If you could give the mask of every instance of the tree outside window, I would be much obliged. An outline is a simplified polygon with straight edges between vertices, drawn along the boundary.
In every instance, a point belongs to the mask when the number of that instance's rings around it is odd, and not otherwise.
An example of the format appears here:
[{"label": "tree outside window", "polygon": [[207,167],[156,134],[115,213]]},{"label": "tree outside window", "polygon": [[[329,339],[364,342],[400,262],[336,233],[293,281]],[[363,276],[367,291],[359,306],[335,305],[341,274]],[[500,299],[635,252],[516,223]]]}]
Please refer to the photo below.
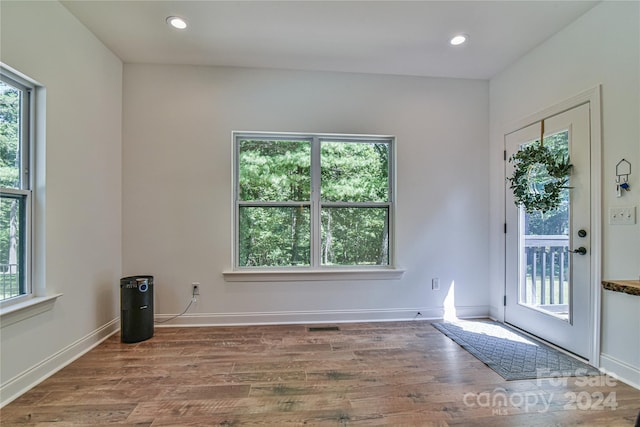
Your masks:
[{"label": "tree outside window", "polygon": [[236,171],[236,267],[297,267],[386,266],[390,265],[390,242],[392,207],[391,159],[393,138],[349,135],[267,135],[242,133],[235,135]]},{"label": "tree outside window", "polygon": [[8,300],[29,293],[28,273],[30,202],[31,192],[28,172],[29,158],[29,129],[30,111],[29,106],[30,88],[16,81],[2,68],[0,84],[0,301]]}]

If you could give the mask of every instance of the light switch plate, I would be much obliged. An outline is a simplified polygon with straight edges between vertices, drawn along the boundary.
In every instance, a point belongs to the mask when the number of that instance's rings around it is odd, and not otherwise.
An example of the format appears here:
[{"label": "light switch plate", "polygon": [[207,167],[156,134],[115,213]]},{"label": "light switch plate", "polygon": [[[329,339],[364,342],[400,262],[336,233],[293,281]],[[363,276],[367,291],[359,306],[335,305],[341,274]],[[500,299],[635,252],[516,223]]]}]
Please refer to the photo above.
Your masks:
[{"label": "light switch plate", "polygon": [[636,207],[635,206],[631,207],[617,207],[609,209],[609,225],[631,225],[636,224]]}]

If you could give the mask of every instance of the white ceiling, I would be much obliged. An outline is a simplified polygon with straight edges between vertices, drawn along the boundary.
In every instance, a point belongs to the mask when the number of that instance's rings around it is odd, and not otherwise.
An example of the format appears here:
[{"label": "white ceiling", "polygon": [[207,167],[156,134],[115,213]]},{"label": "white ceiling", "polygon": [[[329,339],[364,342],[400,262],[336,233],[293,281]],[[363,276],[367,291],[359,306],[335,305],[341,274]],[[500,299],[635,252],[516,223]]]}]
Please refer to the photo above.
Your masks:
[{"label": "white ceiling", "polygon": [[[296,69],[483,79],[488,79],[592,8],[597,1],[279,1],[154,1],[106,1],[75,0],[61,2],[107,46],[126,63],[159,63]],[[183,16],[190,24],[187,30],[176,30],[165,24],[165,18],[171,15]],[[470,34],[468,45],[453,47],[448,44],[450,37],[459,32]]]}]

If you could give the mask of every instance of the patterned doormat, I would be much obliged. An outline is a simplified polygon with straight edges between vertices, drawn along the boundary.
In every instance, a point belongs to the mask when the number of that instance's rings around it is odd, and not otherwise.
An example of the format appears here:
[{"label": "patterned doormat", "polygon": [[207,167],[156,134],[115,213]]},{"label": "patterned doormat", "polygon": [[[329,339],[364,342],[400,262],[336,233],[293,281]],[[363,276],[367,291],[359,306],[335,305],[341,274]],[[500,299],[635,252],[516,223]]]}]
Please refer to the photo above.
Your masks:
[{"label": "patterned doormat", "polygon": [[518,380],[557,377],[601,375],[598,370],[537,340],[531,338],[497,322],[487,321],[457,321],[453,323],[432,323],[433,326],[458,344],[500,375],[506,380]]}]

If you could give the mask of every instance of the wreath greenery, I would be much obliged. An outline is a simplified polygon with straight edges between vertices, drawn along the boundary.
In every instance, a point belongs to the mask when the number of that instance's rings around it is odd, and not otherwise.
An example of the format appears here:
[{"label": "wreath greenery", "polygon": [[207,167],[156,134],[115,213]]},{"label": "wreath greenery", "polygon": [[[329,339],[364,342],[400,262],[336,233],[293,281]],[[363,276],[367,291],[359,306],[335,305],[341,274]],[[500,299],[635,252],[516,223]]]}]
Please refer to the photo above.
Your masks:
[{"label": "wreath greenery", "polygon": [[515,204],[519,206],[522,205],[527,213],[538,211],[544,213],[556,209],[560,204],[561,191],[567,188],[570,173],[573,166],[569,161],[569,157],[554,154],[550,149],[540,144],[529,144],[508,159],[514,164],[514,171],[512,176],[507,178],[513,191]]}]

